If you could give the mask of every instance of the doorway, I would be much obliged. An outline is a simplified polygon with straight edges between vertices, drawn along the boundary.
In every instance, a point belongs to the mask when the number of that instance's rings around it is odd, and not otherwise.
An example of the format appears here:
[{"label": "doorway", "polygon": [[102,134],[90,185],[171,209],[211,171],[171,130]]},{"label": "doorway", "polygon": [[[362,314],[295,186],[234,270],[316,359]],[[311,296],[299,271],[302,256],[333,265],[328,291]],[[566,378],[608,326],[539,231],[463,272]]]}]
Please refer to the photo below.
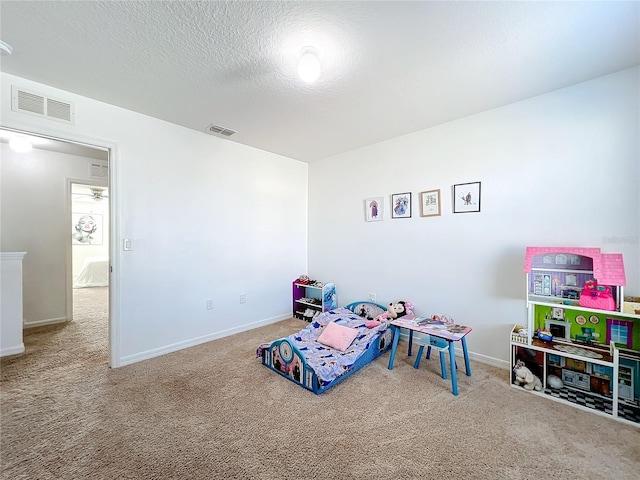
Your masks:
[{"label": "doorway", "polygon": [[84,288],[103,287],[109,285],[109,190],[105,186],[75,181],[70,181],[71,196],[70,201],[71,221],[70,238],[72,254],[71,271],[72,285],[74,289]]},{"label": "doorway", "polygon": [[[109,183],[112,147],[102,147],[80,141],[53,137],[11,129],[3,126],[0,130],[3,157],[2,168],[2,239],[3,249],[28,252],[24,259],[23,293],[24,316],[26,328],[68,321],[74,318],[73,287],[86,260],[88,264],[101,263],[93,270],[106,273],[102,288],[107,294],[100,297],[106,302],[104,309],[107,325],[104,329],[104,338],[100,339],[108,353],[105,362],[109,366],[118,366],[112,314],[113,286],[111,279],[113,222],[112,189]],[[80,221],[73,213],[89,213],[96,225],[84,240],[76,236],[78,253],[73,255],[75,227]],[[32,146],[27,152],[15,152],[9,147],[10,139],[17,137],[27,140]],[[31,225],[23,219],[35,217],[42,221]],[[26,228],[34,228],[31,234],[17,234]],[[45,224],[47,236],[38,234]],[[79,265],[74,273],[74,262]]]},{"label": "doorway", "polygon": [[104,181],[99,184],[70,180],[70,208],[71,216],[69,241],[71,245],[71,274],[66,276],[71,279],[71,306],[69,311],[72,315],[72,320],[77,322],[87,334],[86,338],[94,344],[104,343],[104,347],[97,351],[107,351],[110,262],[109,253],[109,190]]}]

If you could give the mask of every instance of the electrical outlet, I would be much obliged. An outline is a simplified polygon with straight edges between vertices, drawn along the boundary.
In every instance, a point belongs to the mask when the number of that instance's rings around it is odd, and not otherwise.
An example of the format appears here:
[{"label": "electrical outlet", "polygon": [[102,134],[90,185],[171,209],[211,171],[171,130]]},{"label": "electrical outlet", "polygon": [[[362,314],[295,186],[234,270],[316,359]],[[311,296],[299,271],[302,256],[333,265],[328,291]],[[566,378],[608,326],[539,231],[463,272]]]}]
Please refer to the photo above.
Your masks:
[{"label": "electrical outlet", "polygon": [[370,293],[370,301],[375,302],[376,302],[376,294],[374,293]]},{"label": "electrical outlet", "polygon": [[241,293],[240,296],[240,302],[241,304],[246,303],[247,297],[246,298],[246,293]]},{"label": "electrical outlet", "polygon": [[206,306],[207,310],[211,310],[214,309],[214,299],[207,299],[206,304]]}]

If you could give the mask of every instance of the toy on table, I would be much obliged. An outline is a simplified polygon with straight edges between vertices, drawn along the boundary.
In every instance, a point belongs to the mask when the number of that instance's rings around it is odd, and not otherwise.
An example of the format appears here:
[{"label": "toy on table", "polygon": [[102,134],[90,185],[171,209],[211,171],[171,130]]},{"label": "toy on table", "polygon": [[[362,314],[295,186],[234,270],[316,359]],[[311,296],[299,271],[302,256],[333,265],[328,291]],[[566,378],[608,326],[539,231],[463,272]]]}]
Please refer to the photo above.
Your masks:
[{"label": "toy on table", "polygon": [[372,320],[367,321],[364,325],[368,328],[374,328],[384,322],[408,315],[413,315],[413,308],[412,304],[406,301],[399,301],[394,303],[390,303],[387,309],[387,311],[379,315]]},{"label": "toy on table", "polygon": [[529,390],[534,390],[538,391],[542,390],[542,384],[540,379],[532,373],[530,369],[526,366],[524,362],[518,359],[513,370],[515,374],[515,378],[514,383],[517,385],[522,385],[524,389]]}]

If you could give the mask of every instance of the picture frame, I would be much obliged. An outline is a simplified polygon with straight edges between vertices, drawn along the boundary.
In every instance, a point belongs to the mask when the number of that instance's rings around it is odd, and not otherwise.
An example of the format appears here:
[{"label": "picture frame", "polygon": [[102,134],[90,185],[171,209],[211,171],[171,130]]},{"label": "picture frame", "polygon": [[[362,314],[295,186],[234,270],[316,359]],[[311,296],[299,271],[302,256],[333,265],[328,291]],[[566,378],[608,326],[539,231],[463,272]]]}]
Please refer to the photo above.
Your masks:
[{"label": "picture frame", "polygon": [[481,182],[471,182],[469,183],[455,184],[453,187],[453,213],[464,213],[481,212]]},{"label": "picture frame", "polygon": [[72,229],[71,236],[73,245],[102,245],[103,241],[103,218],[102,214],[87,213],[79,212],[72,212]]},{"label": "picture frame", "polygon": [[382,221],[383,219],[383,206],[384,204],[383,197],[373,197],[365,199],[365,221],[369,222]]},{"label": "picture frame", "polygon": [[425,191],[420,193],[421,216],[424,217],[440,216],[441,212],[440,189]]},{"label": "picture frame", "polygon": [[552,318],[558,320],[564,320],[565,318],[565,312],[564,308],[560,307],[552,307]]},{"label": "picture frame", "polygon": [[410,218],[412,210],[412,196],[411,192],[392,194],[391,199],[391,214],[392,218]]}]

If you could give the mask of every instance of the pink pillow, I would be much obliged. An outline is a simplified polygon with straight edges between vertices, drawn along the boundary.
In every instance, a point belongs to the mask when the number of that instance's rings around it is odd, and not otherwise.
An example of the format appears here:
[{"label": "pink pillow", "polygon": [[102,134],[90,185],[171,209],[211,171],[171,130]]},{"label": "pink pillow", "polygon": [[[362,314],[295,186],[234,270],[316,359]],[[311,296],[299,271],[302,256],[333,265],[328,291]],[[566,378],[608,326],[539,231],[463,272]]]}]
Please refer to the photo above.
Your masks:
[{"label": "pink pillow", "polygon": [[358,330],[356,329],[337,324],[334,322],[330,322],[323,330],[317,340],[319,343],[334,348],[343,352],[347,350],[358,334]]}]

